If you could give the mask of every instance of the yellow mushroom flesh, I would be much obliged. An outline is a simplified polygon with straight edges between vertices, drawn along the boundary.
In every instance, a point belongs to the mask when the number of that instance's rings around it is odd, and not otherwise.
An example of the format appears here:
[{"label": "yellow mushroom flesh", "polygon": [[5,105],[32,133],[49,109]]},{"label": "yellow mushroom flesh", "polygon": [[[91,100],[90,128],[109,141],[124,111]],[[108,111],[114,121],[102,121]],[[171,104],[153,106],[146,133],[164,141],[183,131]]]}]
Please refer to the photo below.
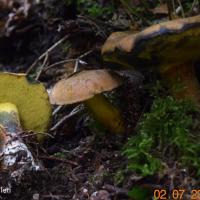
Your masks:
[{"label": "yellow mushroom flesh", "polygon": [[[15,105],[19,111],[19,115],[20,121],[24,130],[31,130],[38,133],[47,131],[50,122],[51,116],[51,106],[49,101],[47,92],[44,87],[41,83],[36,83],[28,81],[25,74],[4,73],[0,73],[0,103],[4,103],[9,102]],[[37,134],[38,141],[44,141],[44,134]]]},{"label": "yellow mushroom flesh", "polygon": [[1,141],[0,152],[2,156],[3,154],[3,159],[1,159],[1,163],[0,168],[3,169],[9,170],[11,175],[11,178],[20,178],[22,174],[23,174],[25,170],[39,169],[39,167],[35,162],[33,157],[31,153],[28,149],[26,145],[22,140],[20,136],[20,133],[22,133],[22,128],[20,122],[18,109],[17,108],[14,104],[10,103],[0,103],[0,137]]}]

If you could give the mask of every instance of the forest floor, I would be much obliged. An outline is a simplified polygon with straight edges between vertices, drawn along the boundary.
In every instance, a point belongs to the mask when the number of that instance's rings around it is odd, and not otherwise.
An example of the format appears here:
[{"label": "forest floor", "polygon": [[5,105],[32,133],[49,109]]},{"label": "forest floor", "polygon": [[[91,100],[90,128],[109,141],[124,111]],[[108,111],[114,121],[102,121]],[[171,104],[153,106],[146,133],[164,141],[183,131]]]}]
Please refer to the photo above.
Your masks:
[{"label": "forest floor", "polygon": [[[4,194],[0,192],[0,199],[7,200],[106,200],[123,200],[134,199],[130,194],[131,189],[135,187],[137,191],[144,191],[149,190],[146,197],[137,196],[135,200],[153,199],[153,190],[161,190],[172,191],[180,186],[189,193],[195,188],[199,190],[200,180],[192,173],[187,172],[174,161],[166,158],[168,166],[164,174],[159,173],[143,177],[137,173],[126,170],[128,160],[122,153],[125,144],[129,136],[136,134],[136,127],[145,111],[149,111],[153,100],[145,84],[154,77],[149,76],[147,81],[140,72],[130,72],[124,76],[125,84],[107,96],[111,99],[115,99],[115,104],[119,106],[122,111],[128,128],[126,135],[115,135],[105,130],[92,120],[86,109],[79,104],[59,107],[53,106],[53,115],[48,137],[43,144],[38,144],[33,133],[23,139],[33,154],[35,159],[45,167],[43,171],[26,171],[19,183],[13,182],[12,187],[8,185],[9,179],[9,172],[0,172],[0,187],[10,187],[12,192]],[[80,1],[48,0],[30,4],[25,1],[9,1],[16,3],[9,6],[0,0],[0,70],[18,73],[27,73],[29,78],[41,81],[49,91],[57,81],[79,70],[107,68],[120,69],[118,65],[105,63],[101,55],[101,48],[108,36],[113,32],[130,30],[139,31],[153,24],[169,20],[169,9],[164,1],[156,1],[146,0],[144,4],[137,0],[112,2],[112,1],[95,1],[86,0]],[[199,1],[181,1],[182,5],[175,2],[177,18],[192,16],[199,14]],[[130,4],[121,4],[126,1]]]}]

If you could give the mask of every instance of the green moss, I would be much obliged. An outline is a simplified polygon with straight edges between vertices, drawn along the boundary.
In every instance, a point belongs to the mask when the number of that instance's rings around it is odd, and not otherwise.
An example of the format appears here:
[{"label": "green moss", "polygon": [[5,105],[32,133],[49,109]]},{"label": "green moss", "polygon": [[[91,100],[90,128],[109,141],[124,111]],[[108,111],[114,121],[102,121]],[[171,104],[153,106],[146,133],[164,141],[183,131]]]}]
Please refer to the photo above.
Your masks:
[{"label": "green moss", "polygon": [[114,11],[114,7],[113,7],[112,3],[111,3],[105,7],[101,7],[103,6],[101,5],[97,2],[90,0],[78,0],[78,8],[79,12],[90,16],[96,18],[108,18],[112,16]]},{"label": "green moss", "polygon": [[139,124],[137,130],[137,135],[130,138],[128,142],[125,146],[123,153],[128,159],[128,170],[135,171],[143,176],[152,175],[162,169],[162,162],[174,161],[178,161],[181,165],[189,169],[196,169],[197,173],[200,173],[200,160],[199,156],[200,150],[198,135],[194,136],[191,131],[193,123],[193,114],[198,112],[198,108],[189,100],[175,100],[172,96],[161,97],[157,97],[154,102],[149,113],[144,114],[143,118]]}]

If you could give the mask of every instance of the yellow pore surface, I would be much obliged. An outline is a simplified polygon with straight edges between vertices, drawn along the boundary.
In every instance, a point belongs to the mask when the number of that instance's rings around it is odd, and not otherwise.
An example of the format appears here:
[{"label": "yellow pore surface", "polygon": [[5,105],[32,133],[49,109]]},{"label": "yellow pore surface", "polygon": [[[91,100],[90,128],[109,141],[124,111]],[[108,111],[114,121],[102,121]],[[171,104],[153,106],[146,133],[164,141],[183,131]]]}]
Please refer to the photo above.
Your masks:
[{"label": "yellow pore surface", "polygon": [[[0,73],[0,103],[11,103],[17,106],[19,114],[21,124],[24,130],[32,130],[36,132],[45,132],[47,129],[50,121],[51,113],[51,107],[48,99],[48,95],[44,87],[41,83],[32,83],[27,80],[25,74],[2,73]],[[7,109],[14,109],[8,106]]]}]

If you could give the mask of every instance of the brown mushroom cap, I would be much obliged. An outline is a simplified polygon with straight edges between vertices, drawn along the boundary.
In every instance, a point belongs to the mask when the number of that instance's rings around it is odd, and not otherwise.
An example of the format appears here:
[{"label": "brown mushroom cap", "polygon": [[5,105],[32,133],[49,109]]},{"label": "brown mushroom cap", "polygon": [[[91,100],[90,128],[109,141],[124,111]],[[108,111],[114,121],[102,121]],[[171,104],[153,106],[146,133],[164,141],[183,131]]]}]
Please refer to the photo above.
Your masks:
[{"label": "brown mushroom cap", "polygon": [[84,101],[93,97],[97,94],[107,91],[109,91],[119,86],[122,82],[122,81],[118,75],[113,72],[106,70],[86,70],[78,73],[72,76],[67,79],[63,79],[58,82],[53,88],[50,95],[50,100],[52,104],[64,105],[65,104],[71,104],[79,102]]},{"label": "brown mushroom cap", "polygon": [[102,49],[102,53],[105,60],[122,64],[130,66],[138,67],[143,66],[162,66],[164,71],[166,66],[177,65],[185,62],[198,60],[200,57],[200,51],[197,49],[200,49],[200,14],[198,16],[170,21],[154,25],[136,34],[132,33],[123,34],[117,33],[112,34],[107,40]]},{"label": "brown mushroom cap", "polygon": [[50,103],[48,99],[48,95],[44,87],[41,83],[33,83],[28,81],[25,74],[4,73],[0,73],[0,103],[10,103],[14,104],[17,108],[19,112],[20,121],[22,126],[25,130],[32,130],[36,132],[45,132],[47,129],[50,121],[51,115],[51,107]]}]

